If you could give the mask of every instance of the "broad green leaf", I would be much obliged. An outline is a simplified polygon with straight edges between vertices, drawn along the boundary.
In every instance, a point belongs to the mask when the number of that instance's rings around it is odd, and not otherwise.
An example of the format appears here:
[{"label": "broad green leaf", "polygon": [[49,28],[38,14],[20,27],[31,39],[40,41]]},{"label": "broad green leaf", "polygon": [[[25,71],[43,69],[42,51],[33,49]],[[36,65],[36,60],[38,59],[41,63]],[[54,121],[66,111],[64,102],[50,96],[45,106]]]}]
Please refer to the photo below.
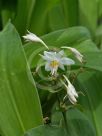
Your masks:
[{"label": "broad green leaf", "polygon": [[85,53],[86,62],[85,67],[95,70],[101,71],[102,73],[102,52],[100,51],[98,52],[91,52]]},{"label": "broad green leaf", "polygon": [[79,27],[72,27],[65,29],[60,30],[53,32],[49,33],[49,34],[42,37],[47,44],[47,45],[52,46],[60,47],[65,45],[69,45],[70,46],[71,44],[76,42],[80,42],[87,39],[91,38],[89,31],[85,27],[81,27],[81,26]]},{"label": "broad green leaf", "polygon": [[13,22],[17,29],[21,35],[25,33],[30,26],[31,21],[31,17],[33,13],[33,11],[35,7],[35,0],[18,0],[16,14],[15,19],[14,17]]},{"label": "broad green leaf", "polygon": [[[71,109],[66,113],[66,117],[68,121],[68,125],[71,127],[68,128],[70,135],[71,133],[71,136],[77,135],[78,136],[96,136],[95,128],[94,127],[92,123],[87,117],[87,116],[78,110],[76,109]],[[69,130],[72,129],[72,131]]]},{"label": "broad green leaf", "polygon": [[30,30],[35,33],[39,35],[42,35],[48,32],[49,31],[48,18],[47,19],[48,15],[47,17],[49,11],[50,11],[51,8],[55,5],[57,1],[60,1],[58,0],[36,0],[35,8],[34,8],[31,19]]},{"label": "broad green leaf", "polygon": [[63,0],[62,3],[62,8],[64,12],[64,18],[67,25],[67,26],[71,26],[69,27],[78,25],[78,0]]},{"label": "broad green leaf", "polygon": [[77,86],[77,90],[82,91],[85,95],[85,97],[82,97],[80,94],[80,104],[83,105],[84,109],[84,113],[88,116],[91,121],[93,121],[94,127],[95,127],[97,136],[101,136],[102,134],[102,123],[101,119],[102,113],[102,90],[101,92],[102,86],[102,73],[100,72],[89,72],[88,71],[84,72],[85,73],[79,75],[78,78],[76,88]]},{"label": "broad green leaf", "polygon": [[48,12],[49,24],[50,31],[53,31],[65,28],[66,26],[67,28],[67,24],[66,24],[64,15],[61,2],[59,0],[59,3],[58,3]]},{"label": "broad green leaf", "polygon": [[86,40],[85,40],[81,42],[77,43],[75,42],[73,45],[73,47],[80,51],[81,53],[88,52],[99,52],[99,50],[94,42],[90,39]]},{"label": "broad green leaf", "polygon": [[80,20],[79,18],[80,24],[85,26],[91,30],[91,33],[92,31],[94,35],[95,33],[95,32],[97,25],[97,17],[98,19],[97,12],[97,1],[95,0],[79,0],[79,10]]},{"label": "broad green leaf", "polygon": [[[67,126],[67,134],[70,136],[96,136],[95,128],[93,127],[92,122],[88,119],[86,115],[75,108],[71,108],[73,109],[70,109],[65,113],[66,117],[67,124],[66,128]],[[52,115],[52,122],[53,124],[57,124],[57,125],[59,124],[63,126],[64,126],[64,122],[63,115],[61,112],[57,111],[55,111]],[[62,121],[62,125],[61,123]]]},{"label": "broad green leaf", "polygon": [[47,125],[43,126],[40,126],[31,130],[24,134],[26,135],[23,136],[49,136],[47,135],[52,136],[63,136],[61,135],[66,136],[68,136],[64,128],[62,127]]},{"label": "broad green leaf", "polygon": [[23,135],[25,131],[32,128],[42,124],[42,114],[37,91],[35,87],[35,84],[31,74],[29,66],[26,59],[25,55],[20,38],[14,27],[11,23],[8,23],[4,30],[0,33],[0,127],[1,135],[4,136],[19,136]]}]

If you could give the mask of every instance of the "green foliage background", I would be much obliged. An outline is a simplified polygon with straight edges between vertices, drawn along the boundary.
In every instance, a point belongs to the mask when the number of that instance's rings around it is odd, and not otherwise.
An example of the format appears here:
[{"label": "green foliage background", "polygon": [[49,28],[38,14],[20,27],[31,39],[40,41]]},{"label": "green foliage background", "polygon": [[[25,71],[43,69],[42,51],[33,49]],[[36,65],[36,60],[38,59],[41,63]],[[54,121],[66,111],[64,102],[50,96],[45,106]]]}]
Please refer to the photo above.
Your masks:
[{"label": "green foliage background", "polygon": [[[102,136],[102,123],[101,119],[102,113],[102,53],[102,10],[102,0],[0,0],[0,30],[2,30],[0,33],[0,132],[1,136],[40,136],[38,135],[47,136],[87,136]],[[44,50],[40,44],[36,43],[24,43],[22,44],[21,40],[22,40],[21,36],[26,34],[27,30],[31,31],[41,37],[49,47],[54,46],[52,47],[70,46],[74,47],[80,51],[85,56],[87,63],[84,65],[85,71],[78,76],[74,84],[77,90],[82,90],[86,97],[80,95],[79,102],[82,108],[79,107],[68,110],[66,114],[67,120],[67,128],[61,122],[63,119],[62,113],[55,108],[57,104],[56,101],[56,97],[52,94],[46,91],[43,91],[36,88],[35,81],[31,73],[31,69],[34,69],[39,59],[38,54],[39,53]],[[43,125],[43,117],[48,116],[50,112],[51,116],[51,121],[52,125]],[[75,67],[72,68],[72,71],[76,71],[80,64],[76,63]],[[35,57],[31,62],[30,60],[32,53]]]}]

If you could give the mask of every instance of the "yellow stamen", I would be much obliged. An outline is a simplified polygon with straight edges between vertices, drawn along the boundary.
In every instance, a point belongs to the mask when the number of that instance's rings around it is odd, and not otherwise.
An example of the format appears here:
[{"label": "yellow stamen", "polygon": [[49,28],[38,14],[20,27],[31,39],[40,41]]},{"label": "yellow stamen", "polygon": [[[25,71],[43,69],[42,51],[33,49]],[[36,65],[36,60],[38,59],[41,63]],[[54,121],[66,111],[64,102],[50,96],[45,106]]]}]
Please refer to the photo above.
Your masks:
[{"label": "yellow stamen", "polygon": [[58,67],[59,63],[59,62],[55,60],[51,62],[50,65],[53,69],[54,68]]}]

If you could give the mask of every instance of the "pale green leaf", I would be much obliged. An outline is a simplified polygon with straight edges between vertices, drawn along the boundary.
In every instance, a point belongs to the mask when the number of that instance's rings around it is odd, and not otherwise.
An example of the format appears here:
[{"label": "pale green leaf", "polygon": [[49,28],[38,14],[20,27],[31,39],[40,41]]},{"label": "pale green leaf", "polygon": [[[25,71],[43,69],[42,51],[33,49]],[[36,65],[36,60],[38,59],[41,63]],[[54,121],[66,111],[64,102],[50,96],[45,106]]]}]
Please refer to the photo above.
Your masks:
[{"label": "pale green leaf", "polygon": [[97,1],[95,0],[79,0],[79,13],[80,17],[79,20],[80,24],[85,26],[90,29],[93,34],[95,34],[95,32],[97,25],[97,18],[98,18],[97,14],[98,16],[97,11]]},{"label": "pale green leaf", "polygon": [[23,135],[25,131],[29,129],[37,126],[42,124],[42,116],[40,104],[37,91],[35,87],[35,84],[30,71],[25,55],[20,38],[14,27],[11,23],[8,23],[4,30],[0,33],[0,85],[0,125],[1,135],[4,136],[19,136]]}]

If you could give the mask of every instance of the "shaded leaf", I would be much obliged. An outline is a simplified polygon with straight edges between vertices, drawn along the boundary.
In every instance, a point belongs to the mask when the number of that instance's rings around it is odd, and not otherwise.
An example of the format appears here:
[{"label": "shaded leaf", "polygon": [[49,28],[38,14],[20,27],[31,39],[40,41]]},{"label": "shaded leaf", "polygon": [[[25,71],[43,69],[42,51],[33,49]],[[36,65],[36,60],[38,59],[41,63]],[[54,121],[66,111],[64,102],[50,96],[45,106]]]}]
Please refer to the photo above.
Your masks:
[{"label": "shaded leaf", "polygon": [[[78,110],[74,108],[72,109],[70,109],[65,113],[67,122],[67,127],[66,125],[67,129],[67,134],[70,136],[95,136],[96,134],[96,133],[91,121],[86,117],[88,116],[86,116],[81,112]],[[61,124],[62,120],[63,121],[62,125],[64,125],[63,114],[60,112],[57,111],[53,113],[52,116],[52,122],[55,124]]]},{"label": "shaded leaf", "polygon": [[13,22],[17,29],[20,34],[22,35],[26,32],[30,25],[31,21],[31,17],[33,13],[33,11],[35,7],[35,0],[18,0],[16,14],[15,19],[14,17]]},{"label": "shaded leaf", "polygon": [[84,109],[85,109],[84,112],[89,118],[93,123],[96,130],[96,132],[97,136],[101,136],[102,130],[102,124],[101,120],[102,110],[102,90],[101,92],[102,85],[101,80],[102,82],[102,73],[100,72],[87,72],[89,71],[83,72],[85,73],[79,75],[78,78],[76,86],[78,90],[84,91],[83,92],[85,95],[85,97],[80,97],[80,104],[83,105]]},{"label": "shaded leaf", "polygon": [[26,135],[23,136],[49,136],[47,135],[52,136],[62,136],[62,135],[64,136],[68,136],[64,128],[56,126],[46,125],[44,126],[40,126],[31,130],[24,134]]}]

